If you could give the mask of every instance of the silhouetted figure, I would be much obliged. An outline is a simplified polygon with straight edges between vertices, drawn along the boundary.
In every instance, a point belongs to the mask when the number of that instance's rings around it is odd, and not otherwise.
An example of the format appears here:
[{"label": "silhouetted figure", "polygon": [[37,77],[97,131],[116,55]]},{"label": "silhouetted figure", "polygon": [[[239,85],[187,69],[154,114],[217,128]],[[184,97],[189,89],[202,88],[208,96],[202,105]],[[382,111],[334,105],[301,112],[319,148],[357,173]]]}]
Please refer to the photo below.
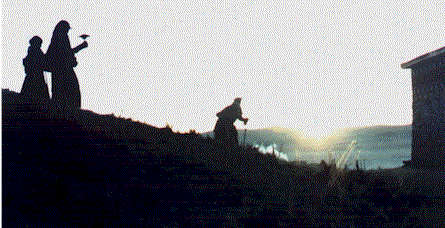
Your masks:
[{"label": "silhouetted figure", "polygon": [[218,120],[215,126],[214,131],[215,140],[229,146],[238,146],[238,134],[236,129],[233,123],[238,119],[244,122],[244,124],[247,124],[249,118],[242,118],[242,111],[240,106],[241,98],[236,98],[233,103],[229,106],[225,108],[217,114]]},{"label": "silhouetted figure", "polygon": [[41,48],[42,40],[39,36],[34,36],[29,42],[30,44],[27,55],[23,60],[23,63],[26,75],[21,91],[21,94],[25,97],[27,101],[34,105],[47,103],[49,100],[49,94],[47,85],[44,79],[44,70],[45,64],[43,51],[42,53]]},{"label": "silhouetted figure", "polygon": [[74,48],[71,48],[68,33],[70,26],[67,21],[61,20],[56,26],[54,30],[50,45],[46,54],[46,60],[48,64],[48,69],[52,74],[52,100],[57,109],[65,112],[81,108],[81,95],[78,80],[74,71],[73,68],[77,66],[77,61],[74,54],[82,49],[87,47],[88,45],[86,41]]}]

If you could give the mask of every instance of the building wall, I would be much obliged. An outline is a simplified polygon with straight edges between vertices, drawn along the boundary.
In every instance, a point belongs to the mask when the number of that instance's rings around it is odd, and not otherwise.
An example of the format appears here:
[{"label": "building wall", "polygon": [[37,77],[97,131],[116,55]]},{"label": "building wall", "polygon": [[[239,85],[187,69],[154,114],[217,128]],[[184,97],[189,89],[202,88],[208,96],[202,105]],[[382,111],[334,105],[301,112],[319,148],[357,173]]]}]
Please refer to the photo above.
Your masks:
[{"label": "building wall", "polygon": [[422,63],[412,68],[413,98],[413,105],[412,160],[416,165],[425,166],[445,166],[445,104],[445,58],[442,57],[427,63]]}]

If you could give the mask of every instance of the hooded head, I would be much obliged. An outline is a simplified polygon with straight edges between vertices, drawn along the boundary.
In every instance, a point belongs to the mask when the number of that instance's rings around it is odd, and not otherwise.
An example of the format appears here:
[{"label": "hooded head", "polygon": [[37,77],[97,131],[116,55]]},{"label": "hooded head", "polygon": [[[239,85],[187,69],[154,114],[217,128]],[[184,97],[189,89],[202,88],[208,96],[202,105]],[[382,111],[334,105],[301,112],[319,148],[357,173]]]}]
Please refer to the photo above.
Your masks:
[{"label": "hooded head", "polygon": [[241,103],[241,99],[242,98],[238,97],[234,99],[234,103],[239,104]]},{"label": "hooded head", "polygon": [[64,20],[60,20],[62,21],[58,22],[53,32],[53,35],[51,39],[51,42],[46,53],[46,56],[48,60],[48,64],[51,69],[59,69],[72,68],[77,64],[75,58],[74,53],[70,45],[68,34],[69,29],[71,28],[68,22]]},{"label": "hooded head", "polygon": [[38,36],[35,36],[31,38],[29,42],[32,47],[40,48],[42,43],[42,39]]},{"label": "hooded head", "polygon": [[59,48],[66,48],[64,49],[70,48],[70,45],[68,36],[68,32],[71,27],[70,26],[68,22],[64,20],[60,20],[62,21],[58,22],[53,32],[52,38],[51,40],[50,47],[54,45],[55,45]]},{"label": "hooded head", "polygon": [[69,29],[71,28],[68,22],[64,20],[60,20],[62,21],[59,21],[54,30],[54,33],[68,33]]}]

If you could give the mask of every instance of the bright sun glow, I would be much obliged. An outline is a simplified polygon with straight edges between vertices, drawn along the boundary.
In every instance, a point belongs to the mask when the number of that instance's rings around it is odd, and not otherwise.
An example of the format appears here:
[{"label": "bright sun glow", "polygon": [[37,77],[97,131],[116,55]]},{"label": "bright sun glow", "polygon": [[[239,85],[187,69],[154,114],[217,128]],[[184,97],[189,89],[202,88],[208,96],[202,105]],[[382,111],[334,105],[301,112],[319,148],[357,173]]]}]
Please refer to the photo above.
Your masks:
[{"label": "bright sun glow", "polygon": [[324,140],[326,137],[331,136],[334,132],[335,129],[318,128],[310,128],[312,129],[307,129],[303,131],[303,135],[308,138],[311,139],[318,141]]}]

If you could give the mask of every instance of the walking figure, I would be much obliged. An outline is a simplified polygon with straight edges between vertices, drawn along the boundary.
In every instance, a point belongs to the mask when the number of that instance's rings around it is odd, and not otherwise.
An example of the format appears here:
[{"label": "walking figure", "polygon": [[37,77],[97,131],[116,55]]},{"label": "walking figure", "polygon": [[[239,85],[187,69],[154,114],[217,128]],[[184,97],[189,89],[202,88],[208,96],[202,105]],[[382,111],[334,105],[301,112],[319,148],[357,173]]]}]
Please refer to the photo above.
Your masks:
[{"label": "walking figure", "polygon": [[88,47],[88,43],[85,41],[75,48],[71,48],[70,42],[68,37],[68,33],[70,26],[67,21],[61,20],[56,26],[53,32],[53,35],[45,57],[48,65],[48,69],[52,74],[52,101],[56,108],[60,111],[66,112],[80,109],[81,105],[81,95],[78,80],[73,68],[77,66],[77,60],[74,54],[87,47]]},{"label": "walking figure", "polygon": [[47,103],[49,100],[49,93],[47,85],[44,79],[44,70],[45,66],[44,55],[41,49],[42,39],[38,36],[33,36],[29,42],[30,44],[27,55],[23,60],[24,69],[26,74],[24,82],[20,93],[25,97],[27,101],[34,105],[41,105]]},{"label": "walking figure", "polygon": [[214,129],[215,140],[226,145],[231,146],[238,146],[238,134],[236,129],[233,123],[238,119],[244,122],[245,126],[249,119],[242,117],[242,111],[240,106],[241,98],[236,98],[233,103],[225,108],[217,114],[218,119]]}]

